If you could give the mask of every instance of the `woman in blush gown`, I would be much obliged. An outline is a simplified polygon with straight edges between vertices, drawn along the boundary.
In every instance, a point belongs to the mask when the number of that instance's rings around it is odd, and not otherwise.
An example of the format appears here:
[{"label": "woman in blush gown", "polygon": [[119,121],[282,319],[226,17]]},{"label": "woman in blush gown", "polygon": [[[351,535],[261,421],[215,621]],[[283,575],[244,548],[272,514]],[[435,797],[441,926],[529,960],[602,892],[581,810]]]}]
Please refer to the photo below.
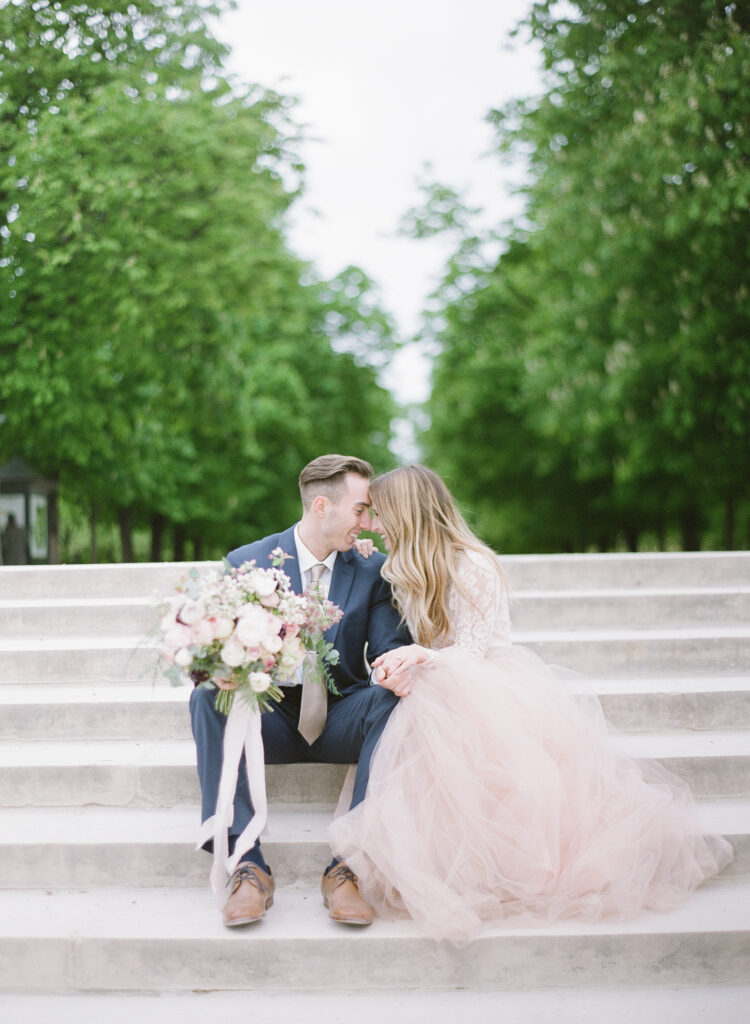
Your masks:
[{"label": "woman in blush gown", "polygon": [[333,822],[330,833],[333,850],[358,875],[360,890],[381,917],[410,916],[426,935],[460,942],[477,936],[487,927],[517,916],[535,919],[627,917],[645,908],[666,909],[681,904],[692,890],[731,860],[732,848],[722,837],[702,835],[688,786],[662,767],[628,758],[614,747],[597,698],[574,695],[565,681],[530,650],[511,645],[507,586],[497,556],[469,531],[442,479],[424,466],[408,466],[383,475],[372,483],[373,529],[381,534],[389,555],[382,573],[390,581],[398,607],[418,643],[386,654],[375,662],[376,677],[402,697],[374,753],[366,801]]}]

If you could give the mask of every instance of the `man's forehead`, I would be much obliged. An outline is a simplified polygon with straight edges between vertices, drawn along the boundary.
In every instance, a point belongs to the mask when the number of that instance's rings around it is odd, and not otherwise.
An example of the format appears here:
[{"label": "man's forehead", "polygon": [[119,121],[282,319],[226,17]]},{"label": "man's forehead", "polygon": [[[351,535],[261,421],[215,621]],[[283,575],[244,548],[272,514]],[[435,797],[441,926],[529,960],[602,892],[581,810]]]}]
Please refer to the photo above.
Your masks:
[{"label": "man's forehead", "polygon": [[369,493],[369,480],[356,474],[349,474],[346,479],[348,496],[353,505],[365,505],[369,507],[371,503]]}]

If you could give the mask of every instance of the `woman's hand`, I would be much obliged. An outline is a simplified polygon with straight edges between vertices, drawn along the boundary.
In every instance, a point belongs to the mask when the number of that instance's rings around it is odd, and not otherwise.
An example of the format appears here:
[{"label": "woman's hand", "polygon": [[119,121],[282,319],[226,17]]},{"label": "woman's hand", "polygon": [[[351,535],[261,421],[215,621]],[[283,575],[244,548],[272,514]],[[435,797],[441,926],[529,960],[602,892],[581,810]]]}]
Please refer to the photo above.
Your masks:
[{"label": "woman's hand", "polygon": [[360,555],[366,559],[370,557],[375,549],[373,541],[368,538],[358,538],[354,543],[354,548]]},{"label": "woman's hand", "polygon": [[431,651],[414,644],[387,652],[374,660],[372,665],[376,682],[385,688],[390,690],[400,697],[408,695],[412,691],[413,681],[409,671],[410,667],[419,664],[423,664],[431,659]]}]

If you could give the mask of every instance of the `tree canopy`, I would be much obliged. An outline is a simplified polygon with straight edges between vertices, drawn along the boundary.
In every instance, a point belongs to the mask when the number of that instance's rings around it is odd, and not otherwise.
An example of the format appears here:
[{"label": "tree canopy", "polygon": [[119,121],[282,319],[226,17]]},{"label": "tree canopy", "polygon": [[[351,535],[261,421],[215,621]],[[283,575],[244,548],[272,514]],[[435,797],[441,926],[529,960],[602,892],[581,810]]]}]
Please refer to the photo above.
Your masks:
[{"label": "tree canopy", "polygon": [[670,542],[692,547],[750,542],[750,474],[750,298],[748,274],[750,223],[750,15],[739,5],[702,0],[572,0],[564,5],[548,1],[533,4],[526,29],[541,47],[547,75],[544,95],[491,113],[502,153],[524,154],[530,169],[524,216],[507,232],[503,255],[489,268],[465,260],[466,238],[446,280],[436,337],[440,348],[429,406],[432,424],[425,437],[428,458],[452,479],[460,495],[474,508],[487,538],[511,550],[564,549]]},{"label": "tree canopy", "polygon": [[104,521],[120,521],[125,558],[132,557],[132,526],[151,524],[156,558],[165,526],[172,527],[178,558],[188,536],[196,553],[215,554],[294,517],[297,511],[296,478],[303,463],[326,450],[347,449],[386,466],[393,403],[377,382],[377,367],[393,342],[393,324],[378,304],[373,284],[356,267],[324,282],[290,250],[285,237],[286,212],[302,188],[303,169],[293,151],[298,136],[291,99],[255,85],[233,89],[221,71],[222,47],[207,33],[206,17],[223,5],[196,3],[58,3],[41,1],[0,10],[0,36],[6,41],[0,64],[0,206],[2,250],[0,261],[0,407],[6,416],[1,445],[58,480],[68,497]]}]

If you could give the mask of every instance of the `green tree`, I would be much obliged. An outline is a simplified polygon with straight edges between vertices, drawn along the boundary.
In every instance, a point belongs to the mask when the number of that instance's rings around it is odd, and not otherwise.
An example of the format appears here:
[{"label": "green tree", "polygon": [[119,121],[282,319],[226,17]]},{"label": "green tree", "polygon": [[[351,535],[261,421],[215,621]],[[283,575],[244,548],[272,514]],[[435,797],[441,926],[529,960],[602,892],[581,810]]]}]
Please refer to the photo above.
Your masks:
[{"label": "green tree", "polygon": [[[517,338],[518,364],[514,402],[538,465],[526,494],[532,534],[523,543],[547,546],[549,513],[535,511],[548,466],[555,465],[558,477],[569,475],[570,486],[554,489],[566,508],[578,509],[566,530],[569,544],[637,543],[646,531],[665,539],[677,527],[686,546],[734,542],[736,515],[750,512],[746,459],[750,438],[750,311],[747,274],[750,183],[750,24],[738,6],[691,0],[660,5],[650,0],[577,0],[562,7],[552,2],[534,3],[529,20],[530,35],[540,43],[548,75],[545,95],[493,113],[504,152],[527,152],[531,170],[525,219],[490,277],[481,276],[477,286],[502,308],[509,293],[526,297],[488,348],[504,352]],[[498,467],[496,488],[486,494],[502,504],[506,472],[494,452],[508,439],[501,427],[481,455]],[[453,385],[446,377],[431,401],[448,405]],[[432,435],[436,456],[442,448],[438,433]],[[452,337],[440,358],[448,361]]]},{"label": "green tree", "polygon": [[[217,553],[253,532],[266,531],[297,512],[294,482],[302,464],[322,450],[346,445],[380,462],[385,461],[392,405],[375,378],[379,352],[391,341],[392,325],[377,307],[371,282],[353,267],[332,282],[323,282],[286,247],[285,214],[299,191],[302,169],[292,152],[296,135],[288,98],[256,87],[237,94],[217,72],[218,50],[204,33],[202,5],[153,4],[93,5],[111,31],[104,58],[113,64],[105,75],[89,74],[93,53],[73,51],[80,77],[59,103],[16,104],[15,132],[0,184],[7,198],[0,274],[0,403],[6,415],[5,441],[82,501],[99,521],[119,520],[125,558],[133,558],[132,529],[150,523],[157,559],[166,528],[173,528],[177,558],[191,538],[194,554]],[[41,25],[34,61],[49,57]],[[39,11],[58,13],[68,5],[46,4]]]}]

